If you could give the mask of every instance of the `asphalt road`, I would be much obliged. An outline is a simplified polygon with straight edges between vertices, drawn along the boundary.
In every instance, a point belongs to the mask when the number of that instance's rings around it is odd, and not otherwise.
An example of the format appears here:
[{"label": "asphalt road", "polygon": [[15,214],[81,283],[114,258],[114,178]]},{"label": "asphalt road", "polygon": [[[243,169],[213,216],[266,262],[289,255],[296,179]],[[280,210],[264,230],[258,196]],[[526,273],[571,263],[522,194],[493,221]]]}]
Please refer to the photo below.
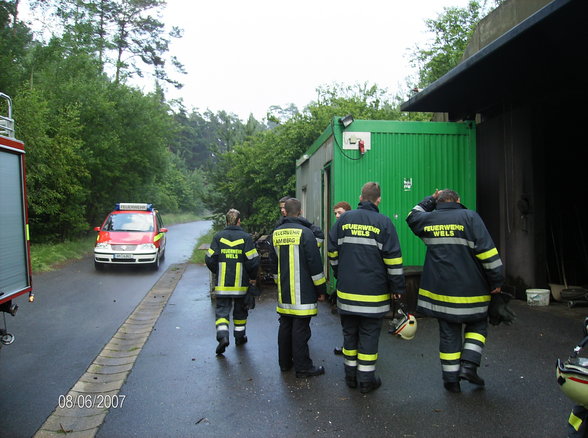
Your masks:
[{"label": "asphalt road", "polygon": [[32,437],[57,405],[59,396],[65,394],[76,382],[103,347],[162,274],[170,265],[187,261],[199,236],[209,230],[211,223],[204,221],[170,226],[165,258],[158,272],[125,266],[108,269],[103,272],[95,271],[92,258],[87,258],[51,272],[33,276],[34,303],[27,303],[27,297],[21,296],[16,301],[20,308],[15,317],[6,315],[7,329],[15,335],[14,344],[0,348],[0,437]]},{"label": "asphalt road", "polygon": [[[512,304],[519,317],[513,326],[491,326],[480,374],[487,382],[483,391],[463,381],[461,394],[449,394],[442,388],[436,321],[419,317],[417,337],[409,342],[388,335],[386,323],[381,335],[378,371],[384,385],[366,396],[344,385],[342,357],[333,354],[333,348],[341,344],[341,329],[337,315],[332,313],[326,303],[321,303],[319,314],[312,322],[311,354],[316,364],[326,366],[326,375],[308,379],[296,379],[293,371],[282,373],[277,364],[277,315],[275,311],[275,290],[267,286],[248,320],[248,343],[236,348],[232,342],[224,356],[215,356],[214,306],[208,290],[208,272],[205,267],[189,264],[118,393],[124,396],[124,405],[110,409],[96,437],[355,437],[564,437],[571,403],[558,388],[555,377],[555,358],[566,358],[581,337],[581,327],[588,308],[570,309],[556,302],[547,307],[531,307],[521,300]],[[8,327],[18,336],[14,344],[0,351],[0,410],[3,414],[0,429],[1,437],[31,437],[55,408],[59,396],[69,390],[160,275],[127,269],[95,274],[90,259],[35,279],[38,302],[23,305]],[[170,230],[170,247],[191,246],[184,255],[168,255],[162,270],[188,256],[200,229],[187,225]]]},{"label": "asphalt road", "polygon": [[323,302],[319,314],[312,322],[311,354],[316,364],[326,366],[326,375],[309,379],[296,379],[293,372],[281,373],[277,361],[277,316],[275,312],[275,290],[266,289],[248,320],[248,344],[238,347],[230,345],[223,357],[216,357],[213,306],[208,294],[206,267],[190,265],[184,274],[121,391],[126,396],[124,408],[111,409],[97,436],[101,438],[116,437],[403,437],[563,437],[571,405],[555,383],[555,362],[557,357],[566,357],[579,339],[586,308],[570,310],[559,303],[537,309],[519,300],[512,305],[519,317],[514,325],[491,327],[480,375],[487,380],[486,389],[480,390],[466,382],[462,383],[462,394],[449,394],[442,388],[438,349],[437,321],[421,318],[416,339],[405,341],[388,335],[385,325],[381,338],[378,372],[384,385],[375,392],[364,396],[344,385],[342,358],[333,354],[333,348],[341,344],[341,330],[338,318]]}]

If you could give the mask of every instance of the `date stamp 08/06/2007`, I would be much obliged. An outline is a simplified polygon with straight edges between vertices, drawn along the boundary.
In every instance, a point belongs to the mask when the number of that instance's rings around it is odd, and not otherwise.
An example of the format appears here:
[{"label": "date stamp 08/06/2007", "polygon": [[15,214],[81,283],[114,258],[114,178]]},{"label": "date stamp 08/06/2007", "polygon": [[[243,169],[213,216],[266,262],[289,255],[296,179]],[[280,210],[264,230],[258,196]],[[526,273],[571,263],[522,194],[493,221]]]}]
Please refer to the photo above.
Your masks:
[{"label": "date stamp 08/06/2007", "polygon": [[81,409],[102,408],[106,409],[115,408],[122,408],[127,395],[115,394],[116,395],[105,394],[80,394],[76,395],[68,394],[66,395],[60,395],[58,399],[58,404],[59,408],[72,409],[76,408]]}]

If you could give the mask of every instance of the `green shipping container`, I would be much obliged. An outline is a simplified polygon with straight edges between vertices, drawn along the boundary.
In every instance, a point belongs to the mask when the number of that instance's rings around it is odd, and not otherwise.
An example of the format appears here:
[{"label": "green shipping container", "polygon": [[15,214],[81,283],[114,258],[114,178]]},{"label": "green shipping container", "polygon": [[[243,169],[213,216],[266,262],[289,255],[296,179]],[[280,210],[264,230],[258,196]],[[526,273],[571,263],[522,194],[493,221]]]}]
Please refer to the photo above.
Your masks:
[{"label": "green shipping container", "polygon": [[379,182],[382,190],[382,200],[379,208],[381,213],[390,217],[398,232],[405,267],[422,267],[426,249],[423,243],[415,237],[404,220],[413,206],[436,189],[451,188],[458,192],[464,205],[475,210],[476,198],[476,165],[475,124],[470,122],[461,123],[445,122],[412,122],[355,120],[346,129],[337,116],[296,164],[296,195],[302,202],[303,215],[312,222],[322,227],[326,235],[335,221],[332,209],[337,202],[347,201],[356,209],[363,184],[369,181]]}]

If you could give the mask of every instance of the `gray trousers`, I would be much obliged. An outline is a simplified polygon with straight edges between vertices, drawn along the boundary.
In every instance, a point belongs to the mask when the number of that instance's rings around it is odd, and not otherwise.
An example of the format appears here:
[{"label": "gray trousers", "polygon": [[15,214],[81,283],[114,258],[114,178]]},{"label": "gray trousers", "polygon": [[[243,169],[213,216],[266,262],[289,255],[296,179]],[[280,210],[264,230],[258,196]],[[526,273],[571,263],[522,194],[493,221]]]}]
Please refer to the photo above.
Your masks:
[{"label": "gray trousers", "polygon": [[229,338],[229,332],[230,318],[231,308],[233,311],[233,322],[234,326],[233,331],[235,339],[243,337],[246,335],[246,327],[248,312],[243,306],[244,302],[243,298],[221,298],[217,297],[215,314],[216,320],[216,337],[218,342],[223,338]]},{"label": "gray trousers", "polygon": [[340,316],[343,333],[343,349],[345,374],[349,377],[357,377],[358,382],[372,382],[375,378],[375,371],[378,354],[378,347],[383,318],[369,318],[356,315],[350,315],[342,314]]},{"label": "gray trousers", "polygon": [[485,344],[487,333],[487,320],[483,319],[475,321],[463,323],[452,322],[442,319],[438,319],[439,326],[440,340],[439,349],[443,380],[447,382],[458,382],[460,365],[461,361],[468,361],[478,366],[480,365],[483,348]]}]

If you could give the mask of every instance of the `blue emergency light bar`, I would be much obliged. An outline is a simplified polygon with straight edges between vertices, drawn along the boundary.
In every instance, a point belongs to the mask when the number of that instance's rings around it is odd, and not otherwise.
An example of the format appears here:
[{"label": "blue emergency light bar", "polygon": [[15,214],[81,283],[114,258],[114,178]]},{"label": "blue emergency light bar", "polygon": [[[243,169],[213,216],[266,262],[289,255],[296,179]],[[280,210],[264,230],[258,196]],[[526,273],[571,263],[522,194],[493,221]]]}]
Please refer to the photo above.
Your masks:
[{"label": "blue emergency light bar", "polygon": [[117,203],[115,206],[115,210],[119,211],[123,210],[148,211],[153,211],[153,206],[152,204],[142,203]]}]

